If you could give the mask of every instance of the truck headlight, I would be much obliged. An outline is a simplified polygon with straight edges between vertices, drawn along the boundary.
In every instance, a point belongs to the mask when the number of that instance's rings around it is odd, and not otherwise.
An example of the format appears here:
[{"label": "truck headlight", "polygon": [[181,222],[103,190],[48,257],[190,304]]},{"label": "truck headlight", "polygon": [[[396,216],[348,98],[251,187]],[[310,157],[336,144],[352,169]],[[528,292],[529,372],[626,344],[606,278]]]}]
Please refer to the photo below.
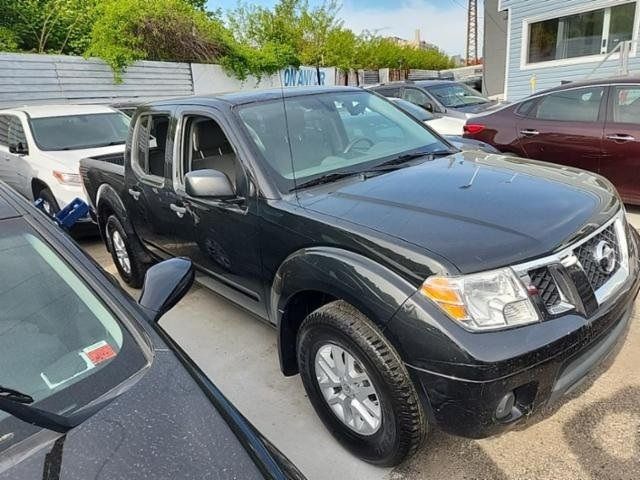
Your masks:
[{"label": "truck headlight", "polygon": [[60,183],[68,185],[75,185],[79,186],[82,185],[81,175],[77,173],[69,173],[57,171],[53,171],[53,175]]},{"label": "truck headlight", "polygon": [[491,330],[533,323],[539,321],[539,315],[524,286],[514,272],[509,268],[455,277],[434,276],[427,279],[421,287],[421,293],[431,300],[451,318],[466,328],[473,331],[480,331]]}]

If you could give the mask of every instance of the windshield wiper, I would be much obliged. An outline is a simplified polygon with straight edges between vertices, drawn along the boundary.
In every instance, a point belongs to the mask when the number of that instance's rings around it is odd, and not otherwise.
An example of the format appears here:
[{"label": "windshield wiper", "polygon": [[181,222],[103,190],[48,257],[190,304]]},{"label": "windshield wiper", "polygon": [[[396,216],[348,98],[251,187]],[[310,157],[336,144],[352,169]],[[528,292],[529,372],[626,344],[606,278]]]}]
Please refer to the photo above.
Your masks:
[{"label": "windshield wiper", "polygon": [[43,428],[61,433],[66,433],[75,426],[64,416],[42,410],[32,406],[34,399],[29,395],[10,388],[0,386],[0,410],[10,414],[15,417],[27,423]]},{"label": "windshield wiper", "polygon": [[407,162],[420,158],[426,157],[427,160],[431,160],[437,157],[449,155],[456,153],[456,150],[448,149],[441,149],[443,150],[427,151],[420,151],[403,154],[393,158],[377,166],[367,170],[369,172],[374,172],[385,171],[395,169]]},{"label": "windshield wiper", "polygon": [[296,184],[292,191],[318,185],[329,183],[343,178],[361,173],[362,172],[337,172],[329,173],[305,182],[298,184]]}]

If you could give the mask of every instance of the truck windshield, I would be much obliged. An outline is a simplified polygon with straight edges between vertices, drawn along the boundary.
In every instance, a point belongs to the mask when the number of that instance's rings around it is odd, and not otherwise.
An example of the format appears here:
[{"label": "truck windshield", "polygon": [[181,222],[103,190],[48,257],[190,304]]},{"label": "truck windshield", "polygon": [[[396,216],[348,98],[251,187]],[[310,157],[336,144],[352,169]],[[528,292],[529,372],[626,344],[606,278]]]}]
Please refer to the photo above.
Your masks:
[{"label": "truck windshield", "polygon": [[491,101],[479,92],[464,84],[454,83],[449,84],[445,84],[429,87],[426,89],[434,96],[446,107],[451,108],[483,104]]},{"label": "truck windshield", "polygon": [[30,120],[32,130],[35,141],[39,148],[44,151],[75,150],[101,147],[126,143],[130,119],[122,113],[118,112],[111,113],[89,114],[50,117],[34,118]]},{"label": "truck windshield", "polygon": [[[111,390],[148,364],[146,357],[131,335],[70,267],[20,219],[0,222],[0,332],[0,385],[20,392],[33,398],[33,407],[64,416],[70,415]],[[12,435],[0,443],[0,452],[36,432],[40,429],[0,410],[0,433]]]},{"label": "truck windshield", "polygon": [[388,101],[366,91],[343,91],[295,96],[277,100],[249,104],[239,108],[239,115],[256,147],[272,171],[280,189],[286,191],[294,190],[296,183],[306,183],[317,177],[325,177],[334,172],[351,172],[356,173],[386,162],[407,152],[414,152],[418,149],[426,153],[450,148],[442,139]]}]

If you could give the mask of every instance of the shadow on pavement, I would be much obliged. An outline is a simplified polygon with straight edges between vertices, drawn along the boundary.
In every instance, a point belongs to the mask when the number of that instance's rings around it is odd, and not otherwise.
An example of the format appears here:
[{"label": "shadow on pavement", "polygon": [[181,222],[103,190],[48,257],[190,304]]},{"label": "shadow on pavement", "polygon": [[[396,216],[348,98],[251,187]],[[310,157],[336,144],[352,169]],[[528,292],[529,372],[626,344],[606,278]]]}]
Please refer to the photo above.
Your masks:
[{"label": "shadow on pavement", "polygon": [[565,425],[563,431],[567,443],[583,469],[594,479],[640,479],[640,386],[629,386],[602,400],[593,403],[574,415]]},{"label": "shadow on pavement", "polygon": [[487,479],[496,480],[507,480],[507,476],[484,451],[478,444],[477,441],[451,436],[436,430],[432,430],[429,435],[424,446],[415,456],[406,463],[394,469],[389,476],[389,480],[483,480]]}]

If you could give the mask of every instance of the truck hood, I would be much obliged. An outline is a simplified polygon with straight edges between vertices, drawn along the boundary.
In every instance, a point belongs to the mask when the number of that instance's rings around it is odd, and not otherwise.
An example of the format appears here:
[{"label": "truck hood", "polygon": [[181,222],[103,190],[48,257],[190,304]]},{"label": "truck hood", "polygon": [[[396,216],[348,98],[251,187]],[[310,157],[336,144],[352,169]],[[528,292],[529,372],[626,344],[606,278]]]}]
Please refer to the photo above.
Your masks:
[{"label": "truck hood", "polygon": [[303,207],[322,214],[332,216],[393,237],[445,258],[463,274],[510,265],[548,254],[610,218],[619,207],[617,198],[607,181],[598,176],[581,170],[499,155],[468,151],[426,162],[363,180],[353,177],[327,187],[308,192],[299,199]]},{"label": "truck hood", "polygon": [[69,168],[74,172],[78,170],[80,160],[84,158],[93,157],[103,155],[120,153],[124,153],[125,149],[125,144],[117,145],[105,147],[94,148],[75,150],[51,151],[42,151],[41,154]]}]

